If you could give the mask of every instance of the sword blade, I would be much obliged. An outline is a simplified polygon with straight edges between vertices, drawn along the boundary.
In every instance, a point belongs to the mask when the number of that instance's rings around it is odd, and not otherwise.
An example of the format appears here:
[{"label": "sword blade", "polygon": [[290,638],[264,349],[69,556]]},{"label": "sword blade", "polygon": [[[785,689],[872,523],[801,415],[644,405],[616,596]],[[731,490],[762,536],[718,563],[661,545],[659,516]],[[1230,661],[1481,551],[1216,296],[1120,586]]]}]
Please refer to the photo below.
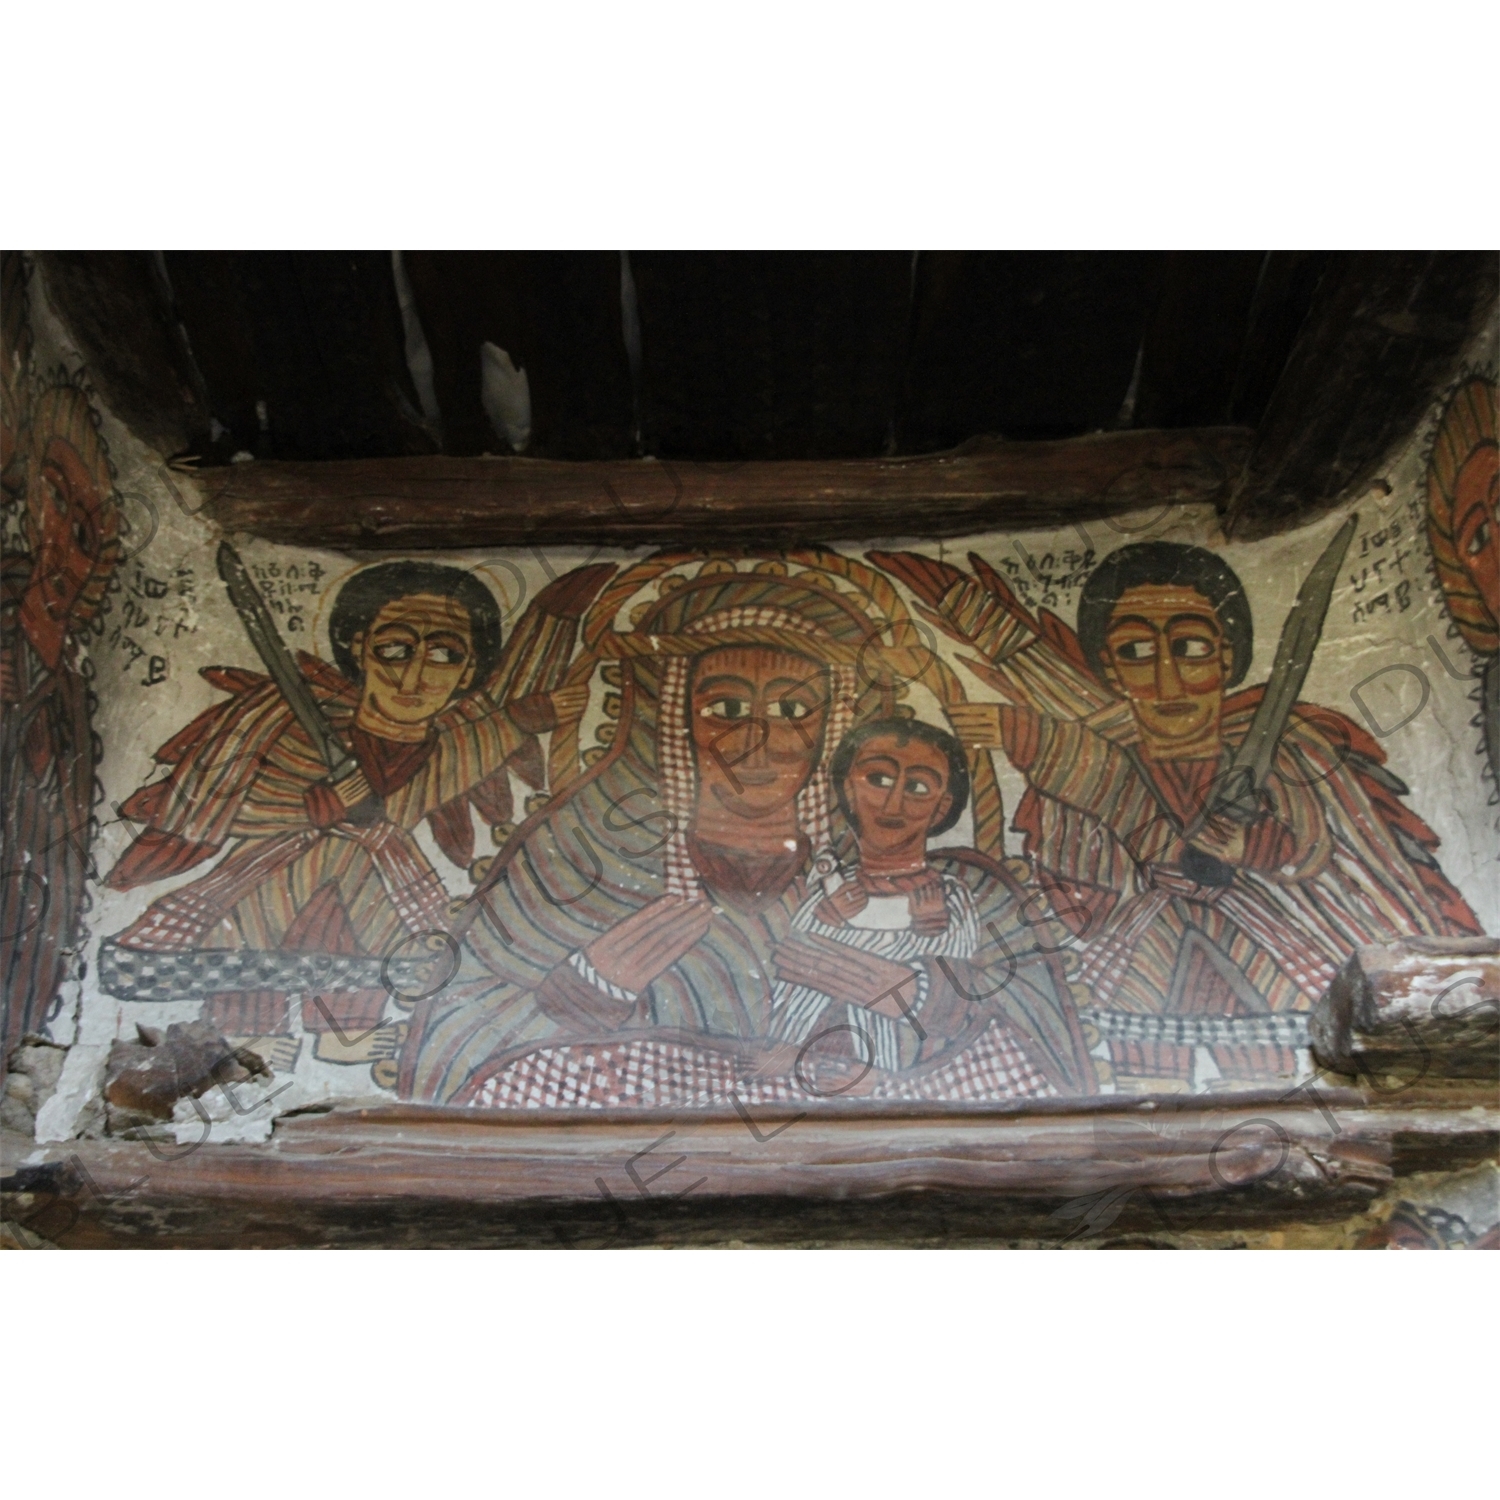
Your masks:
[{"label": "sword blade", "polygon": [[1303,582],[1294,605],[1285,622],[1266,689],[1245,738],[1234,754],[1215,810],[1243,817],[1254,816],[1255,796],[1268,780],[1280,741],[1303,686],[1324,625],[1339,572],[1357,526],[1358,515],[1351,515],[1325,548]]},{"label": "sword blade", "polygon": [[234,547],[226,540],[218,547],[217,568],[249,637],[279,691],[328,768],[332,780],[341,781],[359,766],[328,720],[291,653],[279,635],[268,608]]}]

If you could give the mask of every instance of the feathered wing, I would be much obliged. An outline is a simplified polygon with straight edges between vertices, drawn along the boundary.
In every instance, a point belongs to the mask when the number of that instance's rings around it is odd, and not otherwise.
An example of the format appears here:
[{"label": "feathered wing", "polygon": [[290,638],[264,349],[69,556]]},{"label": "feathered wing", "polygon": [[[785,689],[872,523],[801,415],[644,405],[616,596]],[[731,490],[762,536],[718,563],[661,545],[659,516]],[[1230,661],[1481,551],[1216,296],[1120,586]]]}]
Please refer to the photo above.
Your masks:
[{"label": "feathered wing", "polygon": [[496,770],[462,796],[438,809],[428,819],[436,842],[450,860],[467,868],[475,854],[469,804],[491,828],[510,824],[514,811],[508,772],[512,769],[527,784],[538,790],[547,783],[547,769],[536,734],[552,727],[555,737],[568,734],[568,721],[554,715],[546,697],[570,681],[570,667],[581,621],[617,568],[612,564],[583,565],[555,579],[535,596],[507,638],[499,659],[485,685],[486,692],[524,735],[518,749]]},{"label": "feathered wing", "polygon": [[583,565],[557,578],[535,596],[512,631],[486,687],[491,697],[499,704],[516,703],[540,693],[550,693],[562,685],[567,676],[581,621],[617,568],[612,564]]},{"label": "feathered wing", "polygon": [[[1392,891],[1415,930],[1450,936],[1480,935],[1483,931],[1466,900],[1440,868],[1435,852],[1441,843],[1437,835],[1404,800],[1410,788],[1386,766],[1386,752],[1361,726],[1334,708],[1297,701],[1283,747],[1293,747],[1307,771],[1290,786],[1322,804],[1346,830],[1347,852]],[[1265,685],[1258,685],[1224,700],[1225,725],[1245,728],[1264,694]]]},{"label": "feathered wing", "polygon": [[[128,889],[181,874],[219,851],[272,744],[298,734],[291,712],[268,677],[248,670],[215,667],[204,669],[205,678],[232,698],[205,711],[159,749],[155,759],[170,768],[166,777],[142,787],[121,806],[125,817],[147,825],[120,859],[106,882],[114,889]],[[507,822],[511,815],[510,768],[534,787],[545,783],[545,764],[531,724],[541,730],[549,723],[540,701],[565,680],[581,619],[615,569],[612,564],[575,568],[538,593],[512,631],[485,689],[522,732],[521,744],[502,767],[427,817],[434,837],[448,858],[465,867],[474,857],[470,802],[490,825]],[[299,652],[299,664],[320,700],[338,716],[353,713],[358,693],[334,668],[316,657]],[[308,780],[316,780],[322,771],[314,756],[307,766]],[[461,705],[454,713],[473,712]]]},{"label": "feathered wing", "polygon": [[921,614],[952,639],[977,650],[977,658],[962,657],[963,664],[1009,700],[1059,718],[1077,720],[1116,715],[1123,703],[1090,673],[1073,631],[1048,610],[1033,618],[999,574],[976,554],[969,555],[977,579],[951,565],[912,553],[870,553],[870,559],[902,580],[919,597]]},{"label": "feathered wing", "polygon": [[[147,825],[119,859],[104,883],[112,889],[125,890],[181,874],[221,849],[254,781],[277,744],[288,754],[304,748],[312,777],[322,768],[275,683],[264,674],[237,668],[206,667],[200,675],[230,698],[202,712],[155,752],[154,761],[169,768],[167,776],[138,788],[119,808],[126,819]],[[356,692],[336,670],[316,657],[299,651],[297,663],[320,702],[336,716],[352,714]]]}]

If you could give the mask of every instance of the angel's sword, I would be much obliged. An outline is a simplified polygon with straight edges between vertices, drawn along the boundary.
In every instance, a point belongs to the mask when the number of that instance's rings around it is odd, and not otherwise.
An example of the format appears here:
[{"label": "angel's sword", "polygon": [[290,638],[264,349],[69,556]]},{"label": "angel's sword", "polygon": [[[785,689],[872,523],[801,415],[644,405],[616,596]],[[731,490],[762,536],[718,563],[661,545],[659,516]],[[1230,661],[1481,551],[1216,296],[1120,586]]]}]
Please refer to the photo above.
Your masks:
[{"label": "angel's sword", "polygon": [[1248,824],[1262,811],[1260,795],[1270,774],[1280,742],[1307,675],[1327,615],[1337,577],[1357,526],[1358,516],[1351,514],[1324,550],[1302,584],[1295,603],[1286,620],[1266,687],[1245,739],[1235,751],[1208,812]]},{"label": "angel's sword", "polygon": [[328,768],[330,782],[340,782],[359,769],[359,765],[330,722],[276,628],[271,613],[234,547],[227,540],[221,543],[217,555],[218,572],[249,637],[275,685]]}]

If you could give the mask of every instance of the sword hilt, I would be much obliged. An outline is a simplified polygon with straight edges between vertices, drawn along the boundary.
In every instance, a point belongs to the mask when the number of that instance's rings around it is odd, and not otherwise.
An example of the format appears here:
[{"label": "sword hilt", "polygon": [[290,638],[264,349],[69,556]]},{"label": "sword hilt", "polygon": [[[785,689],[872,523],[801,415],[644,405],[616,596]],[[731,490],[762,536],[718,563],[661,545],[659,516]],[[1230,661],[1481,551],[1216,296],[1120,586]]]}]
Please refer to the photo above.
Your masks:
[{"label": "sword hilt", "polygon": [[1263,812],[1263,799],[1250,766],[1238,766],[1230,769],[1216,793],[1209,810],[1210,817],[1223,817],[1247,825]]}]

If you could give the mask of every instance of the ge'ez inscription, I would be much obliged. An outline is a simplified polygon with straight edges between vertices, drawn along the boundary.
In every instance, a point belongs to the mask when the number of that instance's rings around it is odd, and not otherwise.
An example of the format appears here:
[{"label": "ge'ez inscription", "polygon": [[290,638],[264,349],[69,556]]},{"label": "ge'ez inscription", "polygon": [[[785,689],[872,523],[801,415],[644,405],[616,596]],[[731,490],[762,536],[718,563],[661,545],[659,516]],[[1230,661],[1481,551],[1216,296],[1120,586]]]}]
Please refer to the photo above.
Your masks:
[{"label": "ge'ez inscription", "polygon": [[250,570],[267,605],[278,618],[278,623],[290,633],[301,633],[306,629],[307,595],[316,596],[326,571],[316,562],[281,564],[273,561],[268,563],[251,563]]}]

